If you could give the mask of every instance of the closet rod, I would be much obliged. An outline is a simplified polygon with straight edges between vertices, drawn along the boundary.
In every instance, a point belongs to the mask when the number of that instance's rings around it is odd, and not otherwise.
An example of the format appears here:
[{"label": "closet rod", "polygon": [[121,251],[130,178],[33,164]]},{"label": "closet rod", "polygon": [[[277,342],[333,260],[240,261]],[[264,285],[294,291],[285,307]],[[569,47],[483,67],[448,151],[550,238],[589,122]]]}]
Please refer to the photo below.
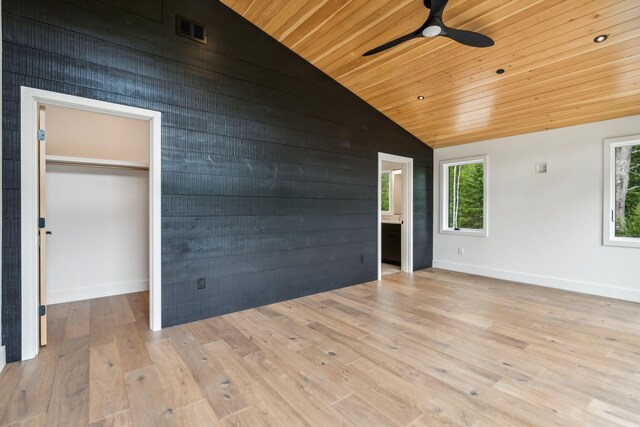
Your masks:
[{"label": "closet rod", "polygon": [[61,156],[47,155],[46,160],[47,164],[58,165],[81,166],[99,167],[103,168],[126,169],[145,170],[149,170],[149,165],[143,163],[122,161],[103,159],[85,158],[66,156]]}]

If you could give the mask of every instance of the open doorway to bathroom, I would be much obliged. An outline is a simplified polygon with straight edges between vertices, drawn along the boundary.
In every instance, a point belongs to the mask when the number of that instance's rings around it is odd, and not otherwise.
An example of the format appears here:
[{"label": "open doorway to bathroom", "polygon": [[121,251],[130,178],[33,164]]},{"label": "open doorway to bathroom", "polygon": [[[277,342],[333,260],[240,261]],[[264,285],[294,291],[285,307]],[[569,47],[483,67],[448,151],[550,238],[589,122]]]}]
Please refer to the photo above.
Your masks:
[{"label": "open doorway to bathroom", "polygon": [[380,208],[381,212],[380,223],[381,221],[381,273],[383,276],[396,273],[401,271],[401,247],[402,237],[401,233],[402,219],[402,185],[403,181],[402,164],[388,161],[382,161],[382,169],[380,172],[381,204]]},{"label": "open doorway to bathroom", "polygon": [[378,216],[379,278],[386,275],[402,272],[412,272],[412,204],[413,164],[412,159],[383,153],[379,153]]}]

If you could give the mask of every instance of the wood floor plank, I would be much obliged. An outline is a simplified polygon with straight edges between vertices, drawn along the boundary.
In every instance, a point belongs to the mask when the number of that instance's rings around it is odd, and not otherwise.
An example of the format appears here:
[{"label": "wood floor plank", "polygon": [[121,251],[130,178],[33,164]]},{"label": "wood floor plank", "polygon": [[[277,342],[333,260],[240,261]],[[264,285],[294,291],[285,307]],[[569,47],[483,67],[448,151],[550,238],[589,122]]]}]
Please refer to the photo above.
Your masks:
[{"label": "wood floor plank", "polygon": [[89,420],[92,422],[123,411],[128,408],[128,403],[127,396],[124,384],[122,365],[117,345],[113,342],[99,346],[91,347],[90,352],[89,415]]},{"label": "wood floor plank", "polygon": [[0,379],[0,390],[6,390],[7,392],[0,393],[0,420],[5,419],[5,415],[13,398],[14,395],[7,391],[13,390],[17,391],[17,386],[23,375],[24,365],[16,363],[6,365],[2,373],[2,377]]},{"label": "wood floor plank", "polygon": [[88,392],[90,381],[90,356],[89,352],[90,340],[89,335],[67,339],[63,342],[57,367],[55,380],[52,389],[50,402],[47,409],[46,425],[51,427],[62,426],[72,427],[77,426],[86,426],[89,421],[89,396]]},{"label": "wood floor plank", "polygon": [[91,346],[101,346],[110,343],[115,343],[116,338],[113,318],[111,310],[111,306],[109,298],[105,297],[106,298],[98,298],[90,301],[90,326]]},{"label": "wood floor plank", "polygon": [[266,425],[285,426],[302,426],[309,425],[299,413],[286,402],[270,382],[266,381],[259,375],[252,371],[250,366],[222,339],[205,345],[205,349],[213,359],[219,360],[228,374],[235,379],[239,389],[249,404],[253,406],[261,413],[261,417]]},{"label": "wood floor plank", "polygon": [[338,360],[327,355],[313,346],[299,352],[306,358],[317,365],[322,366],[327,372],[327,378],[333,378],[338,377],[342,383],[348,384],[353,392],[360,399],[364,401],[366,406],[371,406],[377,408],[389,418],[402,425],[407,425],[422,415],[423,410],[417,407],[413,400],[397,393],[385,385],[367,376],[352,366],[359,361],[352,362],[349,366],[342,365]]},{"label": "wood floor plank", "polygon": [[2,427],[44,427],[46,419],[46,414],[42,414],[35,417],[9,424]]},{"label": "wood floor plank", "polygon": [[89,299],[84,301],[76,301],[71,303],[69,314],[67,318],[64,340],[69,340],[78,337],[90,335],[90,303]]},{"label": "wood floor plank", "polygon": [[128,299],[126,295],[117,295],[109,297],[113,317],[115,325],[119,325],[123,324],[132,323],[136,321],[135,317],[130,307]]},{"label": "wood floor plank", "polygon": [[67,318],[48,318],[49,328],[49,344],[41,349],[37,357],[28,361],[21,363],[20,378],[13,392],[9,393],[11,397],[2,419],[0,425],[8,424],[27,419],[46,413],[51,397],[51,390],[54,382],[59,361],[59,356],[63,338],[65,334],[65,329]]},{"label": "wood floor plank", "polygon": [[174,412],[179,426],[184,427],[200,426],[217,427],[223,424],[218,420],[206,399],[204,399],[199,401],[178,409]]},{"label": "wood floor plank", "polygon": [[[286,328],[281,327],[278,323],[270,320],[261,315],[258,316],[247,313],[244,316],[230,315],[229,319],[233,322],[235,327],[240,330],[243,334],[251,338],[253,342],[263,349],[267,342],[293,350],[298,350],[306,347],[310,345],[300,334]],[[257,338],[260,336],[264,338]]]},{"label": "wood floor plank", "polygon": [[[272,363],[277,366],[280,372],[285,372],[294,379],[305,382],[310,390],[327,404],[331,404],[351,394],[351,390],[341,381],[339,376],[335,377],[331,377],[321,366],[317,366],[311,363],[292,349],[287,346],[287,344],[277,340],[272,340],[273,336],[271,325],[258,325],[251,322],[242,322],[248,327],[251,334],[256,336],[256,342],[260,343],[263,352],[268,354]],[[281,361],[287,360],[286,364]]]},{"label": "wood floor plank", "polygon": [[633,427],[640,425],[640,415],[637,410],[632,412],[625,410],[614,405],[594,398],[588,406],[588,411],[599,416],[622,426]]},{"label": "wood floor plank", "polygon": [[223,338],[213,329],[208,322],[199,321],[187,324],[187,326],[191,332],[202,345],[218,340]]},{"label": "wood floor plank", "polygon": [[88,427],[134,427],[133,421],[130,410],[128,409],[117,413],[98,420],[91,423]]},{"label": "wood floor plank", "polygon": [[236,351],[242,356],[259,351],[259,348],[248,338],[239,331],[227,320],[223,317],[218,317],[216,318],[212,318],[207,320],[208,325],[213,328],[216,334],[221,337]]},{"label": "wood floor plank", "polygon": [[292,306],[305,315],[305,325],[315,322],[321,322],[350,336],[355,339],[358,339],[369,334],[365,329],[354,326],[344,321],[342,316],[334,316],[320,309],[316,309],[312,304],[306,304],[302,301],[291,301]]},{"label": "wood floor plank", "polygon": [[130,408],[132,420],[136,426],[168,426],[173,427],[178,425],[176,418],[166,396],[165,391],[158,375],[156,368],[152,365],[131,371],[125,374],[125,382]]},{"label": "wood floor plank", "polygon": [[328,340],[323,335],[318,333],[310,328],[301,325],[286,318],[277,318],[272,321],[278,323],[284,328],[304,337],[306,341],[322,349],[328,354],[335,357],[339,360],[346,364],[358,359],[362,356],[348,347],[332,340]]},{"label": "wood floor plank", "polygon": [[191,333],[186,326],[174,327],[169,333],[170,339],[185,364],[191,371],[201,390],[217,417],[222,419],[249,406],[242,395],[226,373],[220,369],[218,364],[210,358],[205,350]]},{"label": "wood floor plank", "polygon": [[182,360],[171,342],[167,339],[163,339],[147,343],[147,347],[152,360],[158,371],[162,382],[167,393],[168,399],[173,408],[178,408],[186,406],[204,399],[201,391],[192,373]]},{"label": "wood floor plank", "polygon": [[127,294],[125,295],[129,304],[129,307],[133,315],[135,320],[141,322],[149,322],[149,303],[147,297],[150,292],[146,291],[144,292],[138,292]]},{"label": "wood floor plank", "polygon": [[249,365],[251,370],[259,375],[266,381],[274,385],[280,394],[292,407],[296,408],[302,417],[311,425],[320,425],[345,426],[350,424],[345,417],[341,414],[332,409],[330,405],[323,400],[318,398],[313,392],[313,386],[309,386],[309,381],[300,380],[296,375],[288,375],[273,361],[271,357],[261,351],[256,353],[252,353],[244,357],[245,362]]},{"label": "wood floor plank", "polygon": [[260,412],[255,409],[257,408],[251,406],[235,414],[231,415],[227,417],[222,421],[222,425],[228,427],[243,427],[262,426],[269,425],[267,420],[265,420]]},{"label": "wood floor plank", "polygon": [[151,360],[144,342],[135,324],[131,323],[128,324],[119,324],[115,325],[117,342],[120,358],[124,373],[141,368],[152,364]]},{"label": "wood floor plank", "polygon": [[413,422],[410,427],[450,427],[457,425],[451,423],[443,421],[439,419],[435,416],[431,414],[425,414]]},{"label": "wood floor plank", "polygon": [[355,425],[380,426],[400,426],[404,425],[388,418],[373,407],[367,404],[356,395],[351,395],[337,402],[333,406],[351,422]]},{"label": "wood floor plank", "polygon": [[50,318],[67,318],[69,314],[71,303],[62,303],[58,304],[52,304],[47,307],[47,316]]}]

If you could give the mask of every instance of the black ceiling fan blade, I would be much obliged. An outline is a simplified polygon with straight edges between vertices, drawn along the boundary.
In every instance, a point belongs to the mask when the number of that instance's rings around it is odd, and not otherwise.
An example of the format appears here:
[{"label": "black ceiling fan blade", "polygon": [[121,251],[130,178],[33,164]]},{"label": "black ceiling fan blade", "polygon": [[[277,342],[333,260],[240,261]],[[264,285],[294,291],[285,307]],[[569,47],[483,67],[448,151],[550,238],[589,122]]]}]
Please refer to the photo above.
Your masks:
[{"label": "black ceiling fan blade", "polygon": [[402,43],[417,37],[416,33],[411,33],[404,36],[398,38],[382,45],[371,50],[363,54],[363,56],[368,56],[376,54],[393,47],[398,45]]},{"label": "black ceiling fan blade", "polygon": [[470,31],[448,28],[447,27],[446,32],[443,36],[448,37],[462,44],[474,47],[489,47],[494,45],[494,41],[490,38],[482,34]]},{"label": "black ceiling fan blade", "polygon": [[430,0],[431,7],[430,8],[430,12],[429,19],[436,16],[440,18],[442,18],[442,14],[448,2],[448,0]]}]

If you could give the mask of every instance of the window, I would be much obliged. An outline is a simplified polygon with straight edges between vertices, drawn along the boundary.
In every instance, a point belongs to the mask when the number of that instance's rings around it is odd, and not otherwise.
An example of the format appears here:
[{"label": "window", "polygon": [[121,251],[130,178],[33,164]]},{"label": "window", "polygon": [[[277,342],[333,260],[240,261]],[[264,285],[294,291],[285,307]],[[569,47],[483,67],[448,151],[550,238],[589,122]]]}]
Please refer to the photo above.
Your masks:
[{"label": "window", "polygon": [[380,173],[381,205],[380,209],[382,214],[388,214],[393,212],[393,189],[392,182],[393,180],[391,171],[385,171]]},{"label": "window", "polygon": [[486,236],[488,231],[487,208],[488,204],[487,195],[487,169],[488,159],[486,155],[475,157],[445,161],[441,162],[441,191],[442,195],[441,206],[441,233],[447,233]]},{"label": "window", "polygon": [[610,139],[605,140],[604,155],[605,162],[604,164],[605,180],[604,184],[603,241],[605,245],[640,247],[640,135],[629,137]]}]

